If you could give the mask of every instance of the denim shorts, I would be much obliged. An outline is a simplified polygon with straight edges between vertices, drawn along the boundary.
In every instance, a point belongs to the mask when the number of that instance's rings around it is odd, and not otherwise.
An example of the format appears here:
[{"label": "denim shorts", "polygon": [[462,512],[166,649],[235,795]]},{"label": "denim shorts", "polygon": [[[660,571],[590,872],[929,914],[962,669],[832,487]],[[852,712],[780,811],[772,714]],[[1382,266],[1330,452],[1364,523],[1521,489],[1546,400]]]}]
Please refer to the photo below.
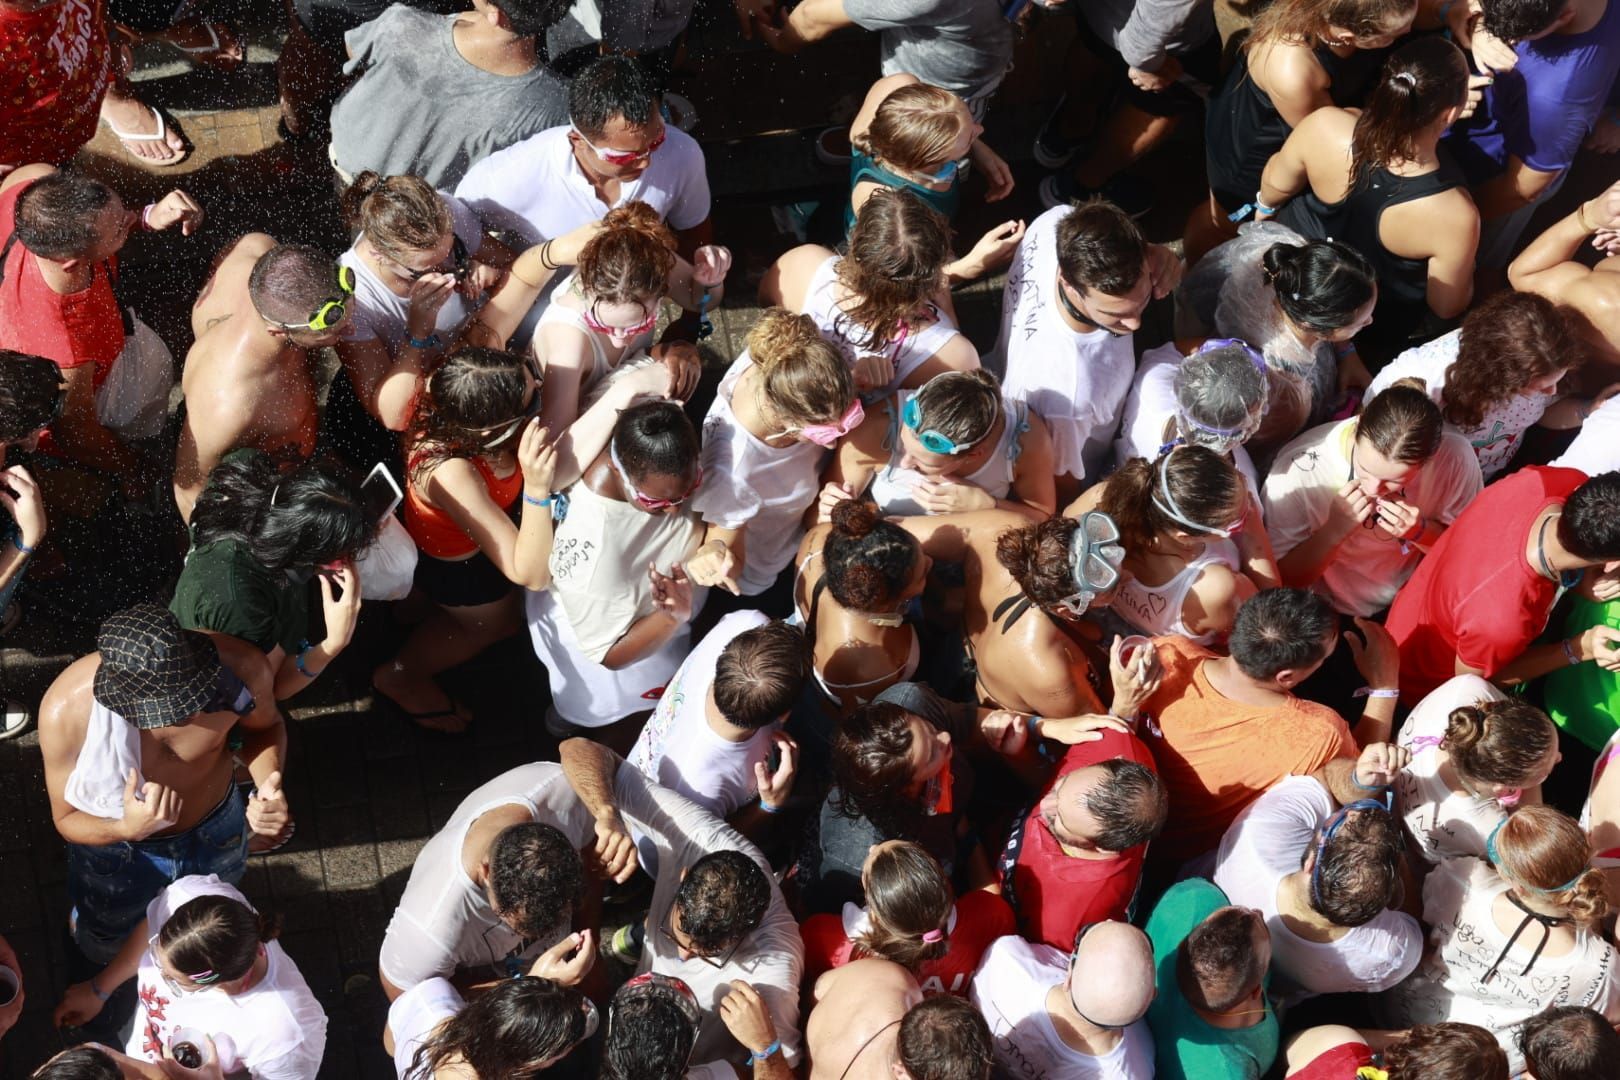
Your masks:
[{"label": "denim shorts", "polygon": [[68,894],[74,907],[73,936],[81,951],[93,962],[109,963],[131,931],[141,922],[151,901],[170,884],[184,876],[213,874],[234,885],[245,873],[248,843],[245,794],[233,782],[227,795],[200,823],[184,833],[138,841],[96,845],[68,844]]}]

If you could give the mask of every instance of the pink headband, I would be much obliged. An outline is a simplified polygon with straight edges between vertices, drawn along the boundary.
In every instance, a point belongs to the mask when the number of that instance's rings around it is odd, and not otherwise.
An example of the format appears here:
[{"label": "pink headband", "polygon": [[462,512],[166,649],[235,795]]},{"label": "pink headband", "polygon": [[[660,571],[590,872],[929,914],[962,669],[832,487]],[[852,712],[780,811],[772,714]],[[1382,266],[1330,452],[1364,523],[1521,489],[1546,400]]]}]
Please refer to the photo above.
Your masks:
[{"label": "pink headband", "polygon": [[922,942],[931,944],[945,940],[945,933],[939,929],[933,929],[922,934]]}]

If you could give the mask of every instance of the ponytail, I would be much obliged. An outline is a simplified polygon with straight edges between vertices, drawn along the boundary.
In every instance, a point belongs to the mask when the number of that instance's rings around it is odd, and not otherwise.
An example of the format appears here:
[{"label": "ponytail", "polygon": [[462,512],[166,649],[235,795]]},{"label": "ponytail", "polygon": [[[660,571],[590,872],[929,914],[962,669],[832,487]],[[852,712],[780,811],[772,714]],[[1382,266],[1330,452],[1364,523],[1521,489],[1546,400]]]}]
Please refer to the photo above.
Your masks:
[{"label": "ponytail", "polygon": [[1350,325],[1358,312],[1374,299],[1376,292],[1376,274],[1366,258],[1349,245],[1334,240],[1313,240],[1300,244],[1281,242],[1272,245],[1262,254],[1262,277],[1275,291],[1279,305],[1289,320],[1308,330],[1327,334]]},{"label": "ponytail", "polygon": [[416,253],[434,250],[451,231],[452,222],[448,206],[435,189],[421,178],[409,175],[383,177],[372,170],[361,172],[340,197],[340,210],[349,227],[364,236],[379,252],[391,258],[402,259]]},{"label": "ponytail", "polygon": [[1447,110],[1463,106],[1467,101],[1469,69],[1462,53],[1453,43],[1439,36],[1418,37],[1401,48],[1386,61],[1383,72],[1356,121],[1351,146],[1351,189],[1365,185],[1374,169],[1414,159],[1418,151],[1415,139]]},{"label": "ponytail", "polygon": [[857,395],[853,375],[836,348],[821,337],[812,318],[780,308],[767,308],[748,335],[747,346],[751,359],[760,370],[762,392],[769,411],[788,427],[833,422],[841,418]]}]

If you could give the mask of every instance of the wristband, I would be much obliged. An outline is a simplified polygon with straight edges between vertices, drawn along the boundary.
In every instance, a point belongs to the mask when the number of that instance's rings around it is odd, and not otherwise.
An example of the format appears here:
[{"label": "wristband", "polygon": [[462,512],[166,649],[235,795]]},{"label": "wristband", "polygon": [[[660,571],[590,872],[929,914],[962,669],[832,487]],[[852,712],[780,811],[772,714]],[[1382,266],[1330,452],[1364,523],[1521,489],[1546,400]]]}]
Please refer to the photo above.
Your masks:
[{"label": "wristband", "polygon": [[1573,648],[1570,639],[1565,639],[1561,642],[1561,646],[1567,661],[1570,666],[1577,666],[1582,662],[1578,655]]},{"label": "wristband", "polygon": [[419,339],[412,335],[408,331],[407,340],[411,347],[421,349],[437,348],[443,343],[436,333],[432,333],[425,339]]},{"label": "wristband", "polygon": [[709,287],[705,286],[699,301],[699,305],[697,313],[698,328],[696,334],[698,341],[702,341],[713,334],[714,330],[712,323],[706,312],[711,300],[711,291]]},{"label": "wristband", "polygon": [[524,492],[522,498],[525,503],[539,507],[548,507],[552,505],[553,501],[552,496],[548,494],[546,498],[542,499],[537,499]]},{"label": "wristband", "polygon": [[149,214],[156,204],[147,204],[143,209],[140,216],[140,226],[143,231],[154,231],[149,221]]},{"label": "wristband", "polygon": [[1353,767],[1350,779],[1353,785],[1361,790],[1374,791],[1381,791],[1386,789],[1391,785],[1385,784],[1373,785],[1365,784],[1359,781],[1354,768]]},{"label": "wristband", "polygon": [[97,986],[94,975],[87,981],[90,989],[100,1002],[106,1003],[110,998],[111,994],[103,991]]},{"label": "wristband", "polygon": [[12,538],[13,546],[21,553],[26,556],[30,556],[35,552],[35,548],[27,545],[23,542],[19,533]]},{"label": "wristband", "polygon": [[1040,729],[1045,719],[1039,715],[1031,715],[1027,721],[1027,729],[1030,735],[1040,739]]},{"label": "wristband", "polygon": [[300,641],[299,650],[295,658],[295,668],[303,677],[314,680],[321,672],[310,672],[305,663],[305,657],[312,647],[308,640]]},{"label": "wristband", "polygon": [[763,1050],[759,1052],[750,1052],[750,1065],[767,1059],[781,1051],[782,1047],[779,1037],[771,1043]]},{"label": "wristband", "polygon": [[1352,692],[1354,697],[1367,697],[1374,700],[1379,699],[1398,699],[1400,694],[1399,688],[1379,688],[1363,687]]},{"label": "wristband", "polygon": [[781,813],[782,808],[773,806],[765,802],[762,796],[759,801],[760,809],[764,812],[772,815]]},{"label": "wristband", "polygon": [[1278,208],[1273,207],[1264,203],[1260,192],[1257,192],[1252,202],[1246,204],[1228,215],[1228,220],[1234,223],[1243,221],[1252,212],[1259,214],[1274,215],[1278,212]]}]

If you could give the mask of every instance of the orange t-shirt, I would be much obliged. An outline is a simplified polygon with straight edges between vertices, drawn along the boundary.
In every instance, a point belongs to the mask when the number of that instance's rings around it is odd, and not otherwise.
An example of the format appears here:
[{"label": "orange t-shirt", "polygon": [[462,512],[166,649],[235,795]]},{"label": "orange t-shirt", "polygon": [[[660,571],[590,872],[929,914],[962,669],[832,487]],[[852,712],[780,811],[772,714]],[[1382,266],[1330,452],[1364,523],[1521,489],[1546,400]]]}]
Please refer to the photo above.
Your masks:
[{"label": "orange t-shirt", "polygon": [[1310,774],[1338,756],[1356,756],[1358,749],[1344,720],[1328,707],[1298,698],[1284,706],[1256,706],[1229,700],[1214,690],[1203,671],[1203,662],[1217,655],[1186,638],[1173,635],[1153,639],[1165,674],[1159,688],[1143,707],[1148,717],[1141,735],[1153,753],[1169,795],[1170,817],[1166,827],[1150,846],[1149,859],[1182,862],[1216,848],[1228,826],[1249,803],[1286,776]]}]

